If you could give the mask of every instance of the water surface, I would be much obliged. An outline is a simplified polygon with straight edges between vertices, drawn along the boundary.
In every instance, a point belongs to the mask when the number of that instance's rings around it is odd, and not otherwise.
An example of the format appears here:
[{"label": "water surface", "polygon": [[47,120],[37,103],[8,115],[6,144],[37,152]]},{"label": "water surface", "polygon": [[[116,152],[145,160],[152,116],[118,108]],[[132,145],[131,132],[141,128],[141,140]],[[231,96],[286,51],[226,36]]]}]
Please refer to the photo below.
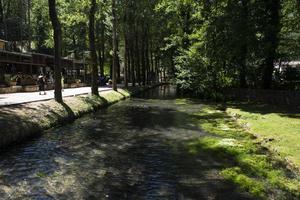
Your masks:
[{"label": "water surface", "polygon": [[189,154],[186,148],[187,141],[207,135],[196,124],[192,117],[193,113],[199,112],[202,107],[201,103],[190,102],[176,99],[176,90],[172,87],[164,86],[149,92],[141,97],[121,102],[98,112],[84,117],[71,124],[49,130],[40,137],[2,153],[0,157],[0,199],[24,200],[29,199],[39,200],[66,199],[111,199],[115,200],[128,199],[139,200],[137,199],[153,200],[168,199],[172,200],[191,199],[248,199],[247,195],[239,193],[231,184],[227,183],[217,175],[222,165],[210,155],[203,154],[195,156]]}]

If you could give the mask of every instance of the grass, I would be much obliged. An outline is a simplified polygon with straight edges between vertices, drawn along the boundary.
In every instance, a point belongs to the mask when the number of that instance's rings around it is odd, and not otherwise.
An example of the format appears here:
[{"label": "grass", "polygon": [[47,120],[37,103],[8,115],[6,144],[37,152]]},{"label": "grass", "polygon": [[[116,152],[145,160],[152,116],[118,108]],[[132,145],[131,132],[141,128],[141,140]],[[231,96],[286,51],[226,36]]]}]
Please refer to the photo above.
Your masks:
[{"label": "grass", "polygon": [[230,104],[227,110],[228,113],[236,118],[239,123],[243,125],[247,128],[249,132],[257,136],[261,143],[261,144],[275,153],[288,162],[290,167],[300,172],[300,111],[295,108],[281,108],[268,105],[240,104]]},{"label": "grass", "polygon": [[[226,179],[240,186],[241,189],[250,193],[260,199],[300,199],[300,180],[298,176],[292,172],[288,170],[283,162],[274,157],[272,153],[263,147],[258,140],[235,120],[224,111],[218,110],[218,106],[207,105],[198,113],[193,116],[201,128],[206,132],[211,133],[205,137],[190,142],[187,147],[190,153],[195,154],[202,152],[205,152],[211,155],[224,164],[224,166],[221,170],[220,174]],[[233,113],[234,109],[228,109]]]}]

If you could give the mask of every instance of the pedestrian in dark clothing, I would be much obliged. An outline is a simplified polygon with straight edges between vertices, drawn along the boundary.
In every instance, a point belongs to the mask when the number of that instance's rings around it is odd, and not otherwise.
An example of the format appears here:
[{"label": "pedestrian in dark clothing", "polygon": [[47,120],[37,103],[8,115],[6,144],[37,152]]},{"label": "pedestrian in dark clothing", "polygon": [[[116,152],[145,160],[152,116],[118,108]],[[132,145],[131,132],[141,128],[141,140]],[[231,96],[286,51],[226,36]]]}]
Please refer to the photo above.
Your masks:
[{"label": "pedestrian in dark clothing", "polygon": [[16,84],[17,86],[21,86],[21,77],[18,75],[16,78]]},{"label": "pedestrian in dark clothing", "polygon": [[100,86],[106,86],[106,81],[104,76],[102,75],[101,74],[99,78]]},{"label": "pedestrian in dark clothing", "polygon": [[46,95],[45,88],[45,79],[43,75],[41,75],[38,77],[38,81],[37,81],[39,88],[39,95]]}]

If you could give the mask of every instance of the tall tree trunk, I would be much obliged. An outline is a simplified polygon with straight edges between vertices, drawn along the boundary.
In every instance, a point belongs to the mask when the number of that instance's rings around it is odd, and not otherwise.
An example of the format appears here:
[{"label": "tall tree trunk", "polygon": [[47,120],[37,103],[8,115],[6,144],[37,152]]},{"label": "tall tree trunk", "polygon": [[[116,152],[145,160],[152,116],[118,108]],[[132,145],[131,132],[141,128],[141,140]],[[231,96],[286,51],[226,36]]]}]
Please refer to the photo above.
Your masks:
[{"label": "tall tree trunk", "polygon": [[[126,43],[125,48],[126,48],[127,64],[127,82],[129,83],[131,82],[132,84],[132,72],[131,74],[132,66],[131,52],[131,48],[130,33],[128,30],[126,33]],[[129,25],[128,27],[130,27]]]},{"label": "tall tree trunk", "polygon": [[241,54],[238,61],[240,62],[238,62],[240,69],[239,75],[240,83],[240,87],[243,88],[247,88],[247,83],[246,79],[247,71],[247,63],[248,45],[248,34],[249,36],[248,17],[249,12],[248,5],[248,0],[243,0],[241,1],[242,3],[241,24],[242,28],[239,30],[241,31],[239,37],[239,38],[243,39],[241,41]]},{"label": "tall tree trunk", "polygon": [[131,72],[132,86],[135,86],[136,82],[135,67],[136,67],[135,56],[134,43],[133,34],[131,34],[130,39],[131,43],[130,41],[130,52],[131,68]]},{"label": "tall tree trunk", "polygon": [[278,37],[280,29],[280,0],[268,0],[266,3],[266,10],[268,14],[269,12],[269,26],[265,28],[265,33],[266,53],[262,77],[262,88],[265,89],[270,89],[272,86],[272,79],[274,68],[274,64],[276,57],[276,52],[278,47],[279,39]]},{"label": "tall tree trunk", "polygon": [[135,32],[135,49],[134,47],[135,53],[135,57],[136,59],[135,64],[136,76],[138,85],[141,86],[141,81],[140,66],[140,60],[139,45],[139,39],[138,24],[137,24]]},{"label": "tall tree trunk", "polygon": [[[150,64],[151,78],[151,83],[153,83],[155,74],[155,72],[154,67],[155,69],[154,60],[154,54],[152,50],[151,50],[150,55],[150,60],[151,66]],[[150,48],[152,49],[152,47]]]},{"label": "tall tree trunk", "polygon": [[28,38],[28,49],[30,53],[31,51],[31,46],[32,38],[31,34],[32,36],[31,27],[31,0],[28,0],[27,4],[27,8],[28,16],[27,14],[28,20],[28,25],[29,29]]},{"label": "tall tree trunk", "polygon": [[[4,19],[4,9],[3,5],[2,0],[0,0],[0,31],[2,32],[4,31],[3,27],[4,29],[4,23],[3,25]],[[5,81],[5,71],[4,66],[1,62],[0,64],[0,83],[2,83],[2,85]],[[0,34],[1,37],[5,35]]]},{"label": "tall tree trunk", "polygon": [[246,59],[246,51],[248,50],[243,50],[241,51],[245,51],[241,53],[241,60],[239,64],[240,66],[240,71],[239,75],[240,87],[243,88],[247,88],[246,73],[247,75],[246,71],[247,73],[246,66],[247,68]]},{"label": "tall tree trunk", "polygon": [[127,79],[128,83],[132,82],[131,73],[132,63],[130,53],[130,49],[129,44],[128,46],[129,41],[127,41],[127,63],[128,61],[127,70]]},{"label": "tall tree trunk", "polygon": [[116,45],[117,51],[117,55],[116,53],[117,57],[116,55],[117,69],[117,83],[121,83],[121,67],[120,60],[118,52],[119,52],[119,42],[117,37],[117,47]]},{"label": "tall tree trunk", "polygon": [[7,10],[6,8],[6,14],[4,18],[5,19],[9,18],[10,17],[11,17],[12,10],[11,6],[12,7],[11,5],[12,1],[8,1],[6,6]]},{"label": "tall tree trunk", "polygon": [[183,23],[183,27],[182,28],[184,34],[185,32],[185,36],[183,37],[182,44],[183,48],[186,49],[190,46],[190,41],[188,37],[186,36],[189,35],[191,33],[190,22],[191,17],[191,13],[190,9],[192,8],[184,8],[184,9],[181,13],[181,15]]},{"label": "tall tree trunk", "polygon": [[128,86],[128,70],[130,63],[129,65],[130,60],[129,62],[129,55],[128,57],[129,52],[128,47],[128,38],[126,30],[125,29],[124,34],[125,47],[124,56],[124,84],[126,89]]},{"label": "tall tree trunk", "polygon": [[64,102],[63,101],[62,94],[62,86],[61,61],[61,57],[62,35],[61,26],[57,15],[56,8],[56,0],[48,0],[49,6],[49,12],[50,18],[54,32],[54,44],[55,48],[54,67],[54,71],[55,89],[54,93],[55,97],[55,100],[60,103]]},{"label": "tall tree trunk", "polygon": [[92,69],[92,80],[91,87],[92,95],[94,95],[99,96],[98,85],[98,74],[97,57],[95,45],[95,22],[96,4],[96,0],[91,0],[90,3],[89,23],[89,40],[90,50]]},{"label": "tall tree trunk", "polygon": [[101,23],[100,29],[101,27],[100,33],[101,31],[101,40],[100,40],[101,42],[100,47],[101,45],[101,49],[99,53],[101,54],[100,70],[100,74],[103,76],[104,76],[104,72],[105,56],[105,26],[103,17],[101,20],[101,21],[100,25]]},{"label": "tall tree trunk", "polygon": [[142,74],[141,79],[142,77],[143,86],[147,85],[146,84],[146,71],[145,67],[146,69],[145,53],[145,34],[142,40],[141,38],[141,60]]},{"label": "tall tree trunk", "polygon": [[161,73],[160,66],[160,61],[158,55],[156,55],[155,59],[155,63],[156,77],[156,82],[159,83],[160,82],[160,78],[162,77],[160,77]]},{"label": "tall tree trunk", "polygon": [[105,27],[104,22],[103,22],[105,17],[102,14],[100,20],[101,21],[97,21],[96,26],[96,37],[98,38],[97,42],[98,58],[100,72],[101,76],[104,76],[104,68],[105,50]]},{"label": "tall tree trunk", "polygon": [[112,81],[113,75],[113,56],[111,55],[109,55],[109,59],[110,73],[110,78]]},{"label": "tall tree trunk", "polygon": [[116,4],[115,0],[112,0],[112,9],[113,27],[113,78],[113,90],[117,91],[117,69],[118,65],[117,60],[118,59],[117,54],[117,44],[118,46],[117,37],[117,28],[116,9]]},{"label": "tall tree trunk", "polygon": [[149,50],[149,27],[147,24],[146,31],[145,40],[146,44],[145,49],[145,54],[146,64],[145,62],[146,68],[146,83],[148,86],[150,79],[150,65]]},{"label": "tall tree trunk", "polygon": [[0,24],[2,29],[2,25],[4,20],[4,9],[3,5],[2,0],[0,0]]}]

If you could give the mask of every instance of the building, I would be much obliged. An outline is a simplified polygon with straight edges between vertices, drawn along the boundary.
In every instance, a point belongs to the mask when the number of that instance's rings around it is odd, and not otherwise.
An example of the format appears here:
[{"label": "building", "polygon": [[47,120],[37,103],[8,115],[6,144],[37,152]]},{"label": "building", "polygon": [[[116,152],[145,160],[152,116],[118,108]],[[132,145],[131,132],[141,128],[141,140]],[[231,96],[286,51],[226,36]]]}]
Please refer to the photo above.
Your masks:
[{"label": "building", "polygon": [[[53,75],[54,69],[54,56],[50,55],[35,53],[23,53],[8,51],[6,49],[7,42],[3,40],[0,40],[0,86],[1,88],[0,93],[8,92],[9,91],[13,92],[24,91],[35,91],[36,86],[36,82],[38,75],[43,74],[50,80]],[[76,87],[83,86],[85,82],[86,78],[86,66],[84,62],[80,60],[71,59],[67,58],[62,58],[61,62],[62,66],[62,70],[65,82],[65,87]],[[21,84],[16,87],[16,77],[21,76]],[[53,87],[53,83],[48,84],[49,89]],[[17,90],[13,90],[9,87],[19,88]],[[2,89],[4,88],[8,90]]]},{"label": "building", "polygon": [[0,50],[5,50],[6,48],[7,41],[3,40],[0,39]]}]

